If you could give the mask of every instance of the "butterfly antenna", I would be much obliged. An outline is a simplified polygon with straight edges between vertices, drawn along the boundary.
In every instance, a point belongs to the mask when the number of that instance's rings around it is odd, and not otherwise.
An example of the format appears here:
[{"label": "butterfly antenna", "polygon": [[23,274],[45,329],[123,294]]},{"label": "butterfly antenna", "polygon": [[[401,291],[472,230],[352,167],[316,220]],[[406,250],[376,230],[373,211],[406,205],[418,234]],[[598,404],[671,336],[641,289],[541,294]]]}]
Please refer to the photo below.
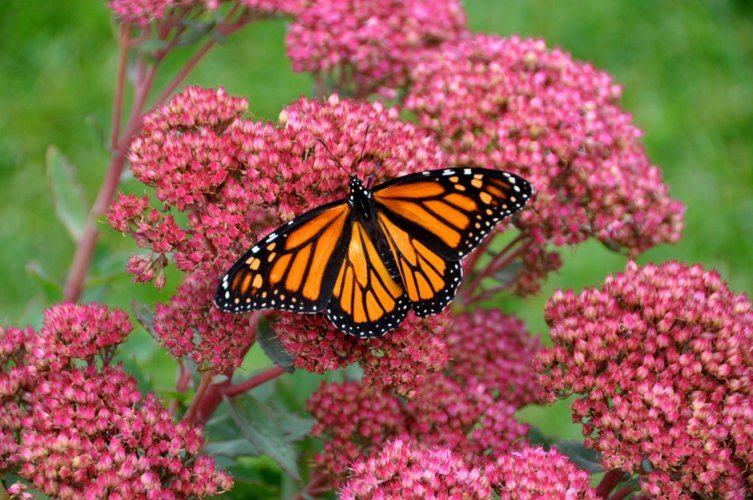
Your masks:
[{"label": "butterfly antenna", "polygon": [[362,145],[362,149],[358,160],[356,165],[360,165],[364,157],[366,143],[369,131],[371,127],[371,123],[370,122],[367,126],[365,133],[364,138]]},{"label": "butterfly antenna", "polygon": [[349,177],[352,175],[345,168],[336,156],[332,153],[324,142],[321,138],[317,137],[313,139],[315,140],[321,144],[327,152],[336,163],[343,172]]},{"label": "butterfly antenna", "polygon": [[371,127],[371,123],[369,123],[366,128],[364,139],[362,145],[362,149],[359,157],[356,163],[354,164],[356,172],[355,172],[357,176],[358,173],[358,168],[359,168],[364,157],[365,149],[366,144],[369,131]]}]

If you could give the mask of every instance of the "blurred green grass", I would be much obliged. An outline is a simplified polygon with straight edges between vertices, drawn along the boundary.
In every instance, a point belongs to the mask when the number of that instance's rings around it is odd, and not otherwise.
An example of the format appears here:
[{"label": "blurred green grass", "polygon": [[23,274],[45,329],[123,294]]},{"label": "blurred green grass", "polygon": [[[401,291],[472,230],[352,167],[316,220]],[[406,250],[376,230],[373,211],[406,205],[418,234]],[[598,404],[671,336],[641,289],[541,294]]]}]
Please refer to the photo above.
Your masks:
[{"label": "blurred green grass", "polygon": [[[750,258],[753,249],[753,7],[746,1],[585,0],[568,3],[551,0],[469,0],[465,1],[473,31],[540,37],[609,72],[624,86],[624,105],[645,132],[645,144],[654,162],[661,167],[673,195],[687,205],[685,235],[678,245],[657,247],[640,258],[640,262],[679,259],[719,270],[735,291],[753,293]],[[88,199],[93,200],[107,165],[108,153],[102,141],[109,128],[116,58],[115,30],[105,2],[33,2],[6,0],[0,24],[0,173],[0,324],[40,321],[39,312],[49,300],[25,269],[31,260],[39,264],[55,280],[64,280],[75,246],[54,215],[45,176],[44,157],[49,144],[57,146],[76,167]],[[284,53],[285,21],[267,21],[250,26],[213,50],[188,79],[188,83],[225,87],[230,94],[248,96],[253,115],[274,120],[282,106],[311,91],[310,77],[293,73]],[[550,279],[542,293],[530,300],[504,300],[505,308],[520,313],[536,332],[546,332],[541,312],[546,299],[555,288],[579,288],[600,283],[607,274],[624,268],[625,259],[592,242],[564,252],[565,266]],[[169,297],[169,289],[161,292],[131,283],[125,274],[117,274],[106,283],[87,292],[87,298],[130,309],[131,299],[149,303]],[[145,371],[152,373],[158,386],[167,387],[174,376],[169,361],[142,332],[131,341],[129,348]],[[132,241],[121,237],[102,223],[103,235],[97,249],[97,265],[117,269],[134,248]],[[164,66],[158,81],[166,82],[190,53],[188,48]],[[556,432],[557,419],[541,425]],[[135,183],[128,183],[128,190],[144,190]],[[250,364],[264,362],[259,353]]]}]

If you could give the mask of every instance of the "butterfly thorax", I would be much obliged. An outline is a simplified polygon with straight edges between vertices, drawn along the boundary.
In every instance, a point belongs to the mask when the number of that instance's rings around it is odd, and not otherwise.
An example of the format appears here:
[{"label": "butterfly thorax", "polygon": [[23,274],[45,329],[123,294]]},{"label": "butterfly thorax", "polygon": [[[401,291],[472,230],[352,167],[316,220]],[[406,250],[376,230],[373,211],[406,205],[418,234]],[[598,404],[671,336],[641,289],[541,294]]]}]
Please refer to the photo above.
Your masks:
[{"label": "butterfly thorax", "polygon": [[348,197],[348,202],[353,208],[354,213],[363,221],[368,221],[373,218],[374,210],[374,203],[372,199],[372,191],[365,187],[362,181],[356,177],[352,175],[349,185],[350,193]]}]

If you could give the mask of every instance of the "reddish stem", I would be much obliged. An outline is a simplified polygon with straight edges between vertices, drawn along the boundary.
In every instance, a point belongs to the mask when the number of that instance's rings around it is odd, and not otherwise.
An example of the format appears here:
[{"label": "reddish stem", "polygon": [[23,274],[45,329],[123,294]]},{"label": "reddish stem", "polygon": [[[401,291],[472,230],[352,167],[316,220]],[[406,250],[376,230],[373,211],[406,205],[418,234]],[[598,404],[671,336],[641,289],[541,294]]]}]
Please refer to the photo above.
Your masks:
[{"label": "reddish stem", "polygon": [[[196,66],[211,48],[216,45],[216,41],[210,38],[186,63],[166,87],[155,102],[156,105],[163,103],[186,77]],[[238,11],[238,4],[235,4],[222,21],[216,27],[216,32],[224,36],[231,34],[249,23],[252,19],[248,17],[242,17],[234,22],[230,22],[230,18]],[[160,60],[164,57],[165,53],[161,52],[157,55]],[[173,44],[177,42],[177,36],[173,39]],[[173,46],[170,45],[164,49],[167,50]]]},{"label": "reddish stem", "polygon": [[330,490],[331,488],[328,483],[328,474],[321,472],[317,472],[309,481],[305,488],[294,497],[294,500],[303,500],[317,494]]},{"label": "reddish stem", "polygon": [[[120,137],[120,123],[122,119],[123,92],[128,51],[131,46],[128,29],[124,27],[121,32],[119,61],[113,109],[113,128],[110,142],[113,150],[113,157],[94,204],[89,213],[84,231],[77,245],[73,260],[66,280],[63,293],[65,301],[76,302],[80,297],[99,233],[96,225],[99,218],[109,205],[118,186],[125,163],[128,148],[141,123],[141,116],[148,96],[151,90],[158,64],[174,45],[169,45],[160,53],[156,63],[147,69],[145,59],[141,56],[137,62],[135,99],[132,105],[126,132]],[[162,93],[156,103],[163,102],[215,44],[211,39],[190,59]],[[226,35],[241,28],[249,20],[243,20],[227,26],[218,26]],[[226,20],[230,17],[235,10],[231,10]]]},{"label": "reddish stem", "polygon": [[249,391],[254,388],[285,373],[285,370],[277,366],[275,366],[242,382],[228,386],[224,391],[224,395],[230,397],[234,397]]},{"label": "reddish stem", "polygon": [[197,53],[192,56],[189,60],[167,86],[157,99],[155,104],[158,105],[164,102],[177,87],[196,66],[208,51],[217,43],[211,39],[205,43]]},{"label": "reddish stem", "polygon": [[471,304],[491,299],[500,292],[510,289],[513,283],[506,283],[491,288],[482,290],[475,294],[467,298],[464,304]]},{"label": "reddish stem", "polygon": [[[84,231],[77,245],[73,260],[64,287],[63,295],[65,301],[76,302],[80,297],[99,233],[96,226],[97,221],[109,205],[116,190],[124,167],[128,149],[133,137],[140,126],[142,112],[153,83],[158,65],[177,42],[177,37],[157,54],[156,63],[145,70],[146,63],[143,57],[138,59],[136,74],[137,87],[135,99],[131,109],[126,132],[120,137],[120,123],[122,118],[123,92],[128,51],[134,45],[129,38],[129,27],[125,26],[121,28],[120,51],[113,110],[113,127],[111,141],[113,156],[96,200],[89,213]],[[156,102],[158,104],[164,101],[215,44],[215,40],[209,40],[186,64],[162,93]],[[254,18],[247,16],[242,16],[234,22],[228,22],[238,9],[235,5],[217,28],[219,33],[226,35],[240,29]]]},{"label": "reddish stem", "polygon": [[79,300],[83,288],[83,284],[90,264],[99,232],[97,226],[98,220],[108,207],[119,184],[120,178],[125,164],[128,146],[140,125],[140,115],[157,69],[153,67],[146,74],[145,78],[138,87],[127,129],[123,136],[118,142],[107,172],[94,203],[88,215],[84,231],[78,242],[70,270],[65,283],[63,295],[64,301],[75,302]]},{"label": "reddish stem", "polygon": [[474,290],[480,287],[482,281],[507,265],[521,254],[521,247],[510,253],[513,248],[524,240],[523,235],[518,235],[501,250],[484,269],[480,270],[469,285],[465,288],[462,294],[462,303],[466,305],[472,302],[473,294]]},{"label": "reddish stem", "polygon": [[624,475],[624,471],[620,469],[612,469],[605,474],[596,489],[597,496],[601,498],[607,498],[609,494],[622,480]]},{"label": "reddish stem", "polygon": [[467,267],[471,272],[474,270],[480,259],[483,256],[490,244],[494,239],[493,237],[489,237],[484,239],[477,249],[472,253],[468,261]]},{"label": "reddish stem", "polygon": [[115,89],[114,95],[113,118],[110,144],[110,148],[114,151],[117,147],[122,117],[123,95],[125,84],[125,79],[129,45],[130,30],[127,24],[121,26],[119,45],[119,55]]},{"label": "reddish stem", "polygon": [[191,422],[195,420],[201,402],[211,383],[213,377],[212,373],[208,372],[203,375],[193,401],[183,418],[186,421]]},{"label": "reddish stem", "polygon": [[[280,375],[284,372],[280,369],[275,367],[237,385],[230,384],[233,373],[232,369],[224,373],[226,380],[217,384],[207,383],[203,390],[197,392],[191,406],[184,417],[185,420],[195,425],[201,426],[205,424],[226,396],[236,396]],[[256,310],[249,319],[253,331],[249,341],[241,355],[242,358],[256,340],[255,334],[258,322],[265,313]],[[201,385],[205,385],[205,379],[211,381],[213,373],[204,374]],[[227,394],[232,390],[233,394]]]},{"label": "reddish stem", "polygon": [[621,500],[633,492],[633,489],[629,487],[624,487],[619,490],[609,497],[609,500]]},{"label": "reddish stem", "polygon": [[[267,381],[275,378],[284,373],[284,370],[275,367],[233,387],[230,378],[216,384],[209,384],[204,391],[197,393],[195,398],[184,419],[185,420],[197,426],[203,426],[211,417],[214,412],[224,399],[225,396],[233,397],[243,393]],[[232,390],[233,394],[227,394]]]}]

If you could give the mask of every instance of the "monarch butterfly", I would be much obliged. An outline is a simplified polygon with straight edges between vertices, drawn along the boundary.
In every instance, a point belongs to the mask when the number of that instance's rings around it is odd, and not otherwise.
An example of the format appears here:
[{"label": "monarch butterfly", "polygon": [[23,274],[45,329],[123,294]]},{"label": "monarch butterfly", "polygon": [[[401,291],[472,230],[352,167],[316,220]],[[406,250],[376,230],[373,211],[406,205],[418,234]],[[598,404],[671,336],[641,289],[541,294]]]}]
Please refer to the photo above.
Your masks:
[{"label": "monarch butterfly", "polygon": [[318,207],[297,217],[266,236],[237,261],[218,284],[214,303],[223,311],[236,313],[268,308],[306,313],[326,312],[330,321],[340,330],[359,337],[380,336],[400,325],[411,308],[421,317],[441,312],[453,299],[462,277],[461,259],[478,246],[486,235],[504,218],[522,209],[531,196],[531,186],[525,179],[508,172],[479,168],[447,168],[412,174],[392,179],[369,190],[355,174],[350,176],[348,197]]}]

